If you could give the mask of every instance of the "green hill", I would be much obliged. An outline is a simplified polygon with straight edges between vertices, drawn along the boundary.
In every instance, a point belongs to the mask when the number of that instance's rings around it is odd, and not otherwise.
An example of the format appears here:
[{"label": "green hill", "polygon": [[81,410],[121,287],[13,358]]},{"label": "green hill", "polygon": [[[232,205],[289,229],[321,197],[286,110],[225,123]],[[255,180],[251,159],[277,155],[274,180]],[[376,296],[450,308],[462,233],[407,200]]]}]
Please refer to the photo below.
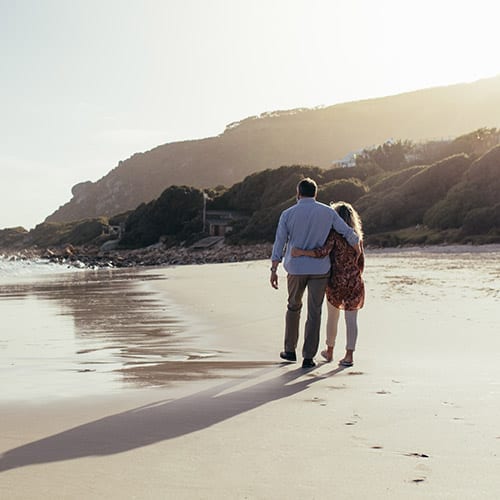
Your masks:
[{"label": "green hill", "polygon": [[[404,138],[415,142],[442,137],[454,137],[481,127],[500,127],[500,76],[471,83],[428,89],[382,98],[339,104],[323,108],[268,112],[228,125],[225,131],[216,137],[161,145],[147,152],[135,154],[130,158],[121,162],[101,179],[95,182],[83,182],[73,187],[71,200],[46,218],[46,222],[63,222],[103,216],[108,217],[134,209],[141,204],[157,199],[166,188],[173,185],[186,185],[200,188],[212,188],[219,185],[232,186],[253,173],[288,165],[313,165],[328,170],[334,161],[373,144],[382,144],[390,138]],[[426,165],[436,160],[429,142]],[[459,150],[448,153],[467,152],[460,145]]]},{"label": "green hill", "polygon": [[459,180],[446,194],[442,200],[430,207],[423,218],[423,222],[430,227],[441,230],[452,229],[460,229],[463,235],[487,234],[493,239],[498,232],[500,225],[500,146],[497,146],[476,160],[464,173]]},{"label": "green hill", "polygon": [[[21,228],[0,231],[0,246],[98,245],[110,238],[116,238],[112,226],[123,225],[125,230],[120,246],[131,248],[148,246],[161,240],[170,245],[188,244],[203,237],[203,216],[204,196],[208,196],[206,209],[238,212],[242,217],[234,221],[228,241],[235,244],[265,242],[272,242],[280,212],[295,203],[295,188],[300,179],[307,176],[313,177],[319,184],[318,200],[325,203],[342,200],[352,203],[361,214],[367,243],[379,246],[391,246],[407,244],[462,243],[466,242],[483,243],[500,242],[500,130],[482,128],[449,141],[434,142],[431,149],[424,144],[389,142],[375,148],[369,148],[359,155],[356,166],[351,168],[323,168],[303,165],[283,166],[254,173],[229,188],[221,186],[204,192],[196,187],[171,186],[164,190],[158,198],[111,219],[99,218],[67,223],[43,223],[28,232]],[[430,158],[436,160],[429,164],[422,163]],[[404,145],[405,155],[399,154]]]},{"label": "green hill", "polygon": [[[394,161],[384,165],[384,158],[391,157],[391,148],[399,151],[400,143],[385,145],[385,155],[377,157],[380,164],[367,164],[370,149],[360,159],[361,165],[353,168],[333,169],[297,165],[266,170],[252,174],[230,188],[211,192],[208,209],[236,211],[247,216],[235,223],[228,241],[235,243],[269,242],[273,240],[280,212],[295,203],[295,188],[300,179],[306,176],[314,177],[319,184],[318,200],[325,202],[343,200],[352,203],[362,215],[368,245],[388,245],[475,241],[479,243],[500,241],[498,215],[500,211],[498,203],[500,158],[500,144],[484,153],[491,143],[482,141],[489,134],[498,142],[500,135],[495,129],[480,129],[441,145],[441,154],[445,155],[463,148],[467,151],[440,159],[429,165],[407,165],[421,160],[422,146],[408,145],[408,157],[395,168]],[[126,239],[127,244],[149,244],[161,237],[171,241],[190,240],[188,227],[196,228],[190,238],[201,236],[199,232],[202,202],[202,191],[193,190],[189,202],[194,204],[194,211],[184,221],[184,229],[175,231],[164,226],[169,219],[168,208],[177,206],[176,197],[188,188],[172,187],[164,192],[160,199],[132,212],[127,221],[127,230],[137,234],[137,224],[149,229],[156,227],[156,232],[151,230],[149,239]],[[161,199],[164,211],[157,209]],[[433,157],[439,156],[434,146]],[[187,209],[180,211],[185,217]],[[141,217],[133,215],[141,212]]]}]

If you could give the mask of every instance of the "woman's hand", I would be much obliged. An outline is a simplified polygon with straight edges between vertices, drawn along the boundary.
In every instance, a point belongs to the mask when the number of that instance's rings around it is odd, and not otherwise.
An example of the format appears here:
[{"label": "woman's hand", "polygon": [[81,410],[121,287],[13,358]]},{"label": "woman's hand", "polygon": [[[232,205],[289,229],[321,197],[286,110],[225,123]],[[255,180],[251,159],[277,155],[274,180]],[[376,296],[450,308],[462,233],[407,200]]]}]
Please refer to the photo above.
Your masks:
[{"label": "woman's hand", "polygon": [[292,247],[291,254],[292,257],[299,257],[304,255],[304,250],[300,249],[301,248]]}]

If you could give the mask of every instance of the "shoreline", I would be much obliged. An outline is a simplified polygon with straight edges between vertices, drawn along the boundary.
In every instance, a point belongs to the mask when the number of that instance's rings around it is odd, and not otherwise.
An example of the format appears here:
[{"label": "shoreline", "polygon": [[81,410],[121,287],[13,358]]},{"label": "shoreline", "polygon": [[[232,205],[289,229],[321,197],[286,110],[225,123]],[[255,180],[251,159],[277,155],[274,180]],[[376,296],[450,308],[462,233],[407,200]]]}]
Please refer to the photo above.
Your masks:
[{"label": "shoreline", "polygon": [[145,248],[102,251],[96,247],[79,247],[68,245],[57,248],[53,247],[45,249],[0,249],[0,256],[8,260],[38,260],[80,268],[116,268],[165,266],[241,262],[268,258],[271,254],[272,244],[265,244],[241,245],[235,246],[223,244],[218,244],[206,249],[197,249],[181,246],[168,248],[160,243]]},{"label": "shoreline", "polygon": [[[0,249],[0,258],[9,261],[28,261],[33,260],[83,269],[151,267],[161,267],[181,265],[194,265],[253,261],[270,259],[273,244],[267,243],[234,246],[220,243],[211,248],[205,249],[195,249],[183,246],[166,248],[163,244],[157,244],[146,248],[122,250],[115,250],[103,252],[97,248],[87,247],[76,247],[68,245],[55,249]],[[500,243],[478,245],[472,244],[457,244],[413,245],[393,247],[380,247],[366,246],[365,251],[369,254],[426,253],[443,254],[483,253],[500,251]]]}]

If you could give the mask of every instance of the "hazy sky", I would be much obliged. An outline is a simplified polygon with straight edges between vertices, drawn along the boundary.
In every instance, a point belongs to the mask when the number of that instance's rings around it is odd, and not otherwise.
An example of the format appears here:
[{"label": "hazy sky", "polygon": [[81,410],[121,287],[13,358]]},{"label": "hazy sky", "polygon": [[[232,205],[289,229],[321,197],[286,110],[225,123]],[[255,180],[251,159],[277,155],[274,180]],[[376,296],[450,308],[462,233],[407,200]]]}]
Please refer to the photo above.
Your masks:
[{"label": "hazy sky", "polygon": [[498,9],[496,0],[467,2],[448,1],[360,0],[0,0],[0,173],[0,228],[21,225],[29,229],[70,199],[72,185],[87,180],[96,181],[133,153],[174,141],[211,136],[221,133],[227,124],[265,111],[324,105],[400,93],[421,88],[464,82],[500,74],[498,51]]}]

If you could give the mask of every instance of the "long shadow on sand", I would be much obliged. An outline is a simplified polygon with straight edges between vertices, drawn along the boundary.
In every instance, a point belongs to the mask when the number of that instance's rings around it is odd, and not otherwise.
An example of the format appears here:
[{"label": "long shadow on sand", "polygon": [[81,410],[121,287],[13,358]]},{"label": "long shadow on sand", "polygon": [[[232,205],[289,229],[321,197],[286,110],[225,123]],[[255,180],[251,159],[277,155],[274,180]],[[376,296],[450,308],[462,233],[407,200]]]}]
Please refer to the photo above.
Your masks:
[{"label": "long shadow on sand", "polygon": [[237,390],[225,393],[243,382],[248,383],[252,377],[233,380],[183,398],[158,402],[94,421],[7,451],[0,457],[0,472],[29,465],[61,461],[83,457],[112,455],[184,435],[200,430],[273,401],[288,397],[307,389],[312,383],[339,372],[341,368],[322,375],[305,372],[300,368],[287,371],[262,382]]}]

